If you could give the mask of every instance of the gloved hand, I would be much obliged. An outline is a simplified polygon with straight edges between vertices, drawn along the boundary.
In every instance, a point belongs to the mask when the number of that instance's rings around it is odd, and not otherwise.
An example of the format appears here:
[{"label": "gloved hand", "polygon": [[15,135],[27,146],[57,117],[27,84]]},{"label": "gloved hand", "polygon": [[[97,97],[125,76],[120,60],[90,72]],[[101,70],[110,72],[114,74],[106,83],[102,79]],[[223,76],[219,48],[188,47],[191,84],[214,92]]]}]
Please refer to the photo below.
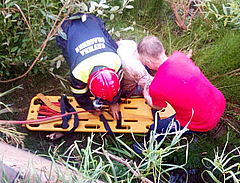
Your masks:
[{"label": "gloved hand", "polygon": [[112,112],[114,120],[117,120],[115,121],[119,120],[119,116],[118,113],[120,110],[119,104],[117,103],[110,105],[110,109]]}]

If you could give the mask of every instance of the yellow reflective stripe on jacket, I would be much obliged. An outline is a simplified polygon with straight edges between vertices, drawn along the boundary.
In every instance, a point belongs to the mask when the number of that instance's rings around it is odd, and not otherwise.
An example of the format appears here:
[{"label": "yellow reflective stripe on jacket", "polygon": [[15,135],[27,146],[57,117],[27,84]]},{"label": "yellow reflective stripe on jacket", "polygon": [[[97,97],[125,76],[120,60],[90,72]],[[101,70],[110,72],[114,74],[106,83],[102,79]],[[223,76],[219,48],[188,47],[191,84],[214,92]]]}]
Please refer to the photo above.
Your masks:
[{"label": "yellow reflective stripe on jacket", "polygon": [[121,60],[119,56],[116,53],[112,52],[105,52],[92,56],[89,58],[81,62],[73,69],[72,73],[75,78],[85,83],[87,83],[89,76],[94,66],[104,66],[108,68],[114,69],[117,72],[121,66]]},{"label": "yellow reflective stripe on jacket", "polygon": [[87,92],[88,90],[88,86],[84,87],[86,88],[80,89],[76,89],[72,87],[70,87],[72,92],[75,94],[83,94]]},{"label": "yellow reflective stripe on jacket", "polygon": [[121,82],[123,78],[123,69],[121,69],[121,70],[118,74],[119,78],[120,83]]}]

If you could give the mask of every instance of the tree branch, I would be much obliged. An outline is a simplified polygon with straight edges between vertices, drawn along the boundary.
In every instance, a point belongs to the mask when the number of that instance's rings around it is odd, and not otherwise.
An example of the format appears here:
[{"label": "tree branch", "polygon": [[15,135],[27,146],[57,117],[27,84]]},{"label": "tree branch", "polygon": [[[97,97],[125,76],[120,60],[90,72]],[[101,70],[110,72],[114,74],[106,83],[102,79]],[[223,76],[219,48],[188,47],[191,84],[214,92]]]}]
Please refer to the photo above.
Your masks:
[{"label": "tree branch", "polygon": [[[120,163],[124,164],[136,177],[142,180],[142,183],[154,183],[148,179],[144,177],[141,177],[141,175],[139,171],[135,171],[132,167],[128,161],[115,155],[108,153],[110,152],[105,151],[105,153],[98,151],[95,152],[98,154],[105,155],[105,154],[112,159],[119,162]],[[136,163],[134,162],[133,163],[133,164],[136,168]]]},{"label": "tree branch", "polygon": [[224,74],[212,77],[211,80],[214,80],[218,78],[226,76],[237,72],[240,71],[240,68],[237,69]]},{"label": "tree branch", "polygon": [[[47,44],[47,43],[52,36],[57,32],[59,27],[61,26],[62,22],[66,19],[72,8],[72,7],[69,8],[67,13],[63,19],[58,25],[55,29],[55,27],[62,12],[69,3],[68,0],[61,9],[53,25],[53,26],[44,42],[43,43],[40,48],[41,48],[41,51],[40,52],[32,64],[26,72],[22,75],[12,79],[4,81],[0,81],[0,83],[5,83],[14,81],[20,79],[24,77],[30,72],[33,67],[37,62],[42,54]],[[73,0],[73,2],[74,4],[76,0]]]}]

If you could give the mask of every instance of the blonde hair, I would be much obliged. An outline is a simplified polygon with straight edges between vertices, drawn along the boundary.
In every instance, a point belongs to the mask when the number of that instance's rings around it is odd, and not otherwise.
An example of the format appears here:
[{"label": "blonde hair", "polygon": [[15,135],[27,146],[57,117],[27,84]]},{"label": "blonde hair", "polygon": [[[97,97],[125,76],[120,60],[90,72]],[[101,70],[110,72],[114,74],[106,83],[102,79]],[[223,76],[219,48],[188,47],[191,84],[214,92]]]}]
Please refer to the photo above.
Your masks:
[{"label": "blonde hair", "polygon": [[139,55],[145,57],[156,58],[160,55],[165,51],[163,45],[159,39],[157,37],[153,36],[146,36],[138,43],[137,48]]}]

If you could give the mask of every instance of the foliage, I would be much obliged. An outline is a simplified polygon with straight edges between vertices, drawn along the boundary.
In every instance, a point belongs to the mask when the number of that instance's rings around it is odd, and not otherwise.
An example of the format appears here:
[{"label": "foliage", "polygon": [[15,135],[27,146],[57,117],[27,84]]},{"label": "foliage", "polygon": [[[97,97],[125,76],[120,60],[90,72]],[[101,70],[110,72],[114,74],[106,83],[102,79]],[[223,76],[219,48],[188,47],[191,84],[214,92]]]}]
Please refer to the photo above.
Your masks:
[{"label": "foliage", "polygon": [[[9,124],[0,124],[0,133],[1,135],[0,140],[6,142],[10,144],[19,145],[25,146],[24,145],[23,138],[25,134],[17,131],[16,128]],[[9,106],[0,101],[0,114],[3,114],[9,112],[13,112],[11,108],[9,108]],[[20,85],[2,93],[0,93],[0,98],[6,96],[4,95],[8,95],[11,92],[16,89],[23,89]],[[2,105],[6,108],[2,109],[1,109],[1,105]]]},{"label": "foliage", "polygon": [[[135,152],[125,140],[123,141],[121,136],[112,139],[104,138],[102,135],[102,143],[94,142],[94,136],[92,133],[91,137],[87,137],[86,148],[80,148],[82,141],[75,141],[64,154],[58,153],[60,148],[59,146],[53,152],[52,159],[59,161],[71,170],[75,170],[76,174],[73,178],[73,182],[75,182],[81,178],[83,182],[90,182],[98,179],[109,182],[116,182],[121,181],[130,182],[134,182],[138,179],[149,181],[148,177],[153,180],[149,182],[157,182],[161,181],[166,182],[171,179],[169,172],[178,169],[182,169],[187,174],[187,172],[184,168],[187,162],[188,152],[188,142],[181,143],[181,136],[184,132],[184,130],[176,133],[169,145],[163,148],[162,144],[168,133],[166,133],[163,140],[159,143],[155,140],[157,137],[156,130],[151,134],[150,141],[147,148],[143,150],[143,155],[140,155]],[[174,154],[181,149],[185,149],[186,161],[183,165],[170,164],[166,160],[167,156]],[[116,147],[108,146],[108,144],[113,142]],[[64,181],[64,175],[59,175],[60,179]],[[131,158],[133,161],[124,160],[124,158]],[[134,135],[133,138],[135,140]]]},{"label": "foliage", "polygon": [[[228,23],[224,28],[224,17],[217,22],[215,15],[210,12],[205,21],[198,15],[191,25],[191,28],[186,31],[180,30],[178,26],[174,23],[174,17],[170,8],[167,4],[157,0],[141,1],[142,0],[128,1],[113,0],[102,4],[106,9],[102,7],[101,12],[94,2],[84,1],[88,11],[91,10],[106,21],[106,25],[115,39],[133,39],[138,42],[144,36],[153,34],[159,37],[162,41],[169,56],[174,50],[186,51],[193,47],[193,61],[200,67],[203,72],[211,81],[215,85],[223,92],[226,99],[230,102],[239,103],[239,71],[233,72],[239,68],[239,34],[236,30],[232,30],[233,23]],[[99,178],[108,182],[115,181],[114,174],[118,180],[125,180],[126,182],[137,181],[139,176],[135,176],[124,164],[120,163],[115,160],[111,160],[108,153],[114,154],[124,159],[132,165],[136,171],[141,170],[143,175],[151,178],[156,175],[156,182],[159,178],[158,175],[164,175],[168,180],[170,172],[162,173],[169,168],[180,168],[185,172],[184,168],[202,168],[200,162],[202,158],[206,157],[210,159],[215,158],[212,149],[217,145],[221,145],[223,140],[219,138],[213,141],[211,134],[197,135],[194,142],[189,145],[189,150],[187,153],[188,142],[183,143],[184,139],[178,141],[175,145],[165,139],[160,147],[156,142],[144,148],[144,154],[139,156],[132,149],[132,144],[135,140],[126,135],[116,138],[107,137],[102,140],[98,135],[97,140],[87,134],[77,134],[87,139],[86,148],[82,148],[84,141],[76,141],[65,151],[62,147],[54,149],[50,158],[56,158],[56,162],[63,162],[67,168],[71,168],[75,170],[76,174],[73,180],[78,181],[83,173],[85,180],[99,179]],[[1,74],[0,78],[7,78],[7,70],[10,78],[23,72],[31,64],[33,59],[38,55],[41,45],[45,39],[59,11],[65,1],[50,1],[45,0],[37,1],[29,0],[27,1],[7,1],[0,3],[1,9],[0,21],[3,26],[1,33],[0,57],[1,59],[0,70]],[[56,49],[56,44],[53,37],[52,37],[39,61],[34,69],[32,73],[44,72],[50,68],[50,72],[58,79],[64,81],[66,72],[62,70],[62,60],[59,49]],[[35,151],[46,153],[48,147],[58,146],[59,142],[50,142],[44,139],[45,133],[28,132],[30,138],[25,140],[25,144]],[[69,7],[73,7],[71,14],[78,12],[83,5],[80,0],[75,3],[68,6],[63,12],[65,15]],[[120,11],[124,2],[130,3],[134,8]],[[214,1],[215,5],[221,15],[224,15],[221,4]],[[231,139],[231,148],[237,142],[233,139],[239,139],[235,131],[235,138]],[[170,167],[162,166],[161,161],[165,164],[177,165]],[[120,6],[114,14],[110,9],[117,9],[116,6]],[[239,113],[235,116],[237,123],[239,120]],[[67,182],[63,175],[59,175],[63,181]],[[26,17],[24,21],[20,8]],[[55,92],[59,95],[59,87]],[[235,108],[231,113],[237,113]],[[170,154],[171,150],[176,150],[174,153]],[[136,167],[132,163],[134,162],[138,163]],[[42,86],[46,81],[41,80]],[[186,156],[187,154],[188,160],[186,166]],[[19,5],[20,9],[12,3]],[[9,32],[3,32],[6,28]],[[104,153],[100,155],[97,151]],[[124,30],[131,30],[130,33]],[[64,16],[62,13],[60,20]],[[59,74],[56,74],[55,68]],[[104,147],[101,145],[104,141]],[[169,146],[173,147],[173,149],[167,147]],[[229,3],[224,6],[228,7]],[[31,26],[32,34],[29,27]],[[44,86],[42,90],[46,90]],[[95,8],[93,11],[93,4]]]},{"label": "foliage", "polygon": [[[125,0],[117,6],[106,3],[106,0],[101,0],[97,2],[93,1],[78,1],[74,0],[70,1],[61,1],[55,0],[50,2],[47,0],[43,0],[40,2],[32,0],[22,1],[24,0],[13,1],[7,0],[0,4],[0,22],[3,26],[3,29],[0,33],[1,37],[0,48],[0,58],[1,62],[0,67],[0,78],[4,79],[16,77],[24,73],[26,69],[31,66],[34,59],[40,54],[42,55],[39,61],[33,69],[32,73],[36,74],[40,72],[47,74],[49,68],[59,68],[61,60],[55,61],[56,67],[52,67],[51,64],[52,60],[57,57],[60,52],[60,49],[55,50],[56,44],[53,40],[55,39],[54,36],[50,37],[50,41],[42,54],[41,50],[52,29],[55,28],[55,23],[63,19],[68,10],[72,8],[70,14],[73,14],[77,12],[87,13],[91,13],[104,18],[108,17],[112,21],[115,13],[122,13],[124,9],[130,9],[135,8],[129,4],[132,0]],[[65,4],[66,2],[68,5],[63,11],[64,15],[61,14],[60,10]],[[118,36],[121,36],[119,32],[112,29],[111,31]],[[130,28],[121,30],[123,31],[127,31],[132,28]]]},{"label": "foliage", "polygon": [[177,0],[164,0],[170,3],[172,5],[170,5],[175,16],[175,21],[176,23],[181,29],[186,30],[187,30],[189,26],[190,26],[193,19],[199,10],[200,8],[194,5],[198,4],[198,2],[194,0],[185,1]]},{"label": "foliage", "polygon": [[[40,47],[43,42],[53,23],[56,18],[56,14],[58,11],[60,1],[53,1],[51,4],[44,0],[39,3],[36,1],[29,0],[27,1],[20,0],[16,1],[11,1],[7,0],[0,4],[1,15],[0,16],[0,22],[3,27],[1,34],[1,39],[0,46],[1,54],[0,77],[4,79],[9,78],[15,77],[23,73],[27,67],[31,65],[32,61],[38,54],[40,50]],[[36,74],[40,71],[44,72],[46,68],[42,68],[41,64],[40,64],[32,70]],[[41,61],[46,60],[48,56],[46,55],[40,59]]]},{"label": "foliage", "polygon": [[235,103],[240,103],[240,96],[237,94],[240,89],[239,71],[240,65],[239,59],[240,55],[238,50],[240,46],[240,34],[234,31],[230,31],[215,41],[211,45],[207,45],[205,49],[200,50],[196,59],[199,67],[201,68],[203,72],[210,80],[214,85],[222,91],[226,99]]},{"label": "foliage", "polygon": [[205,10],[205,18],[209,17],[210,15],[214,15],[216,20],[218,21],[222,21],[224,26],[229,26],[234,28],[235,29],[240,29],[240,4],[239,0],[228,0],[230,1],[222,0],[221,7],[220,4],[221,2],[217,1],[206,0],[202,2],[201,2],[200,6],[203,6]]},{"label": "foliage", "polygon": [[[24,89],[20,86],[16,86],[18,87],[15,87],[9,90],[2,93],[0,93],[0,98],[3,97],[16,89]],[[0,108],[1,110],[1,105],[3,105],[7,110],[2,109],[1,111],[0,109],[0,114],[3,113],[5,113],[9,111],[12,112],[11,110],[7,105],[0,101]]]},{"label": "foliage", "polygon": [[[86,21],[86,14],[93,14],[101,18],[106,22],[110,21],[114,21],[119,14],[124,14],[122,13],[126,10],[124,9],[130,10],[134,8],[134,6],[130,4],[133,0],[113,1],[112,3],[111,1],[107,2],[106,0],[100,0],[96,1],[85,1],[87,2],[81,1],[76,1],[71,12],[71,14],[79,13],[84,13],[84,15],[79,17],[75,16],[74,19],[79,18],[81,18],[83,22]],[[126,27],[120,27],[120,28],[116,30],[115,27],[111,27],[108,25],[106,25],[106,28],[109,29],[109,33],[113,36],[115,36],[119,38],[121,36],[121,32],[125,32],[130,30],[134,30],[132,26]],[[60,29],[58,32],[59,35],[66,38],[66,36]]]},{"label": "foliage", "polygon": [[221,182],[228,182],[232,180],[234,182],[239,182],[240,178],[240,162],[238,161],[240,157],[240,147],[235,147],[234,149],[227,153],[225,153],[227,146],[228,142],[228,138],[227,137],[227,141],[223,149],[221,155],[218,148],[215,152],[215,156],[214,160],[212,160],[208,158],[203,158],[202,161],[203,165],[208,169],[202,172],[203,181],[204,179],[203,174],[206,173],[216,182],[220,183]]}]

